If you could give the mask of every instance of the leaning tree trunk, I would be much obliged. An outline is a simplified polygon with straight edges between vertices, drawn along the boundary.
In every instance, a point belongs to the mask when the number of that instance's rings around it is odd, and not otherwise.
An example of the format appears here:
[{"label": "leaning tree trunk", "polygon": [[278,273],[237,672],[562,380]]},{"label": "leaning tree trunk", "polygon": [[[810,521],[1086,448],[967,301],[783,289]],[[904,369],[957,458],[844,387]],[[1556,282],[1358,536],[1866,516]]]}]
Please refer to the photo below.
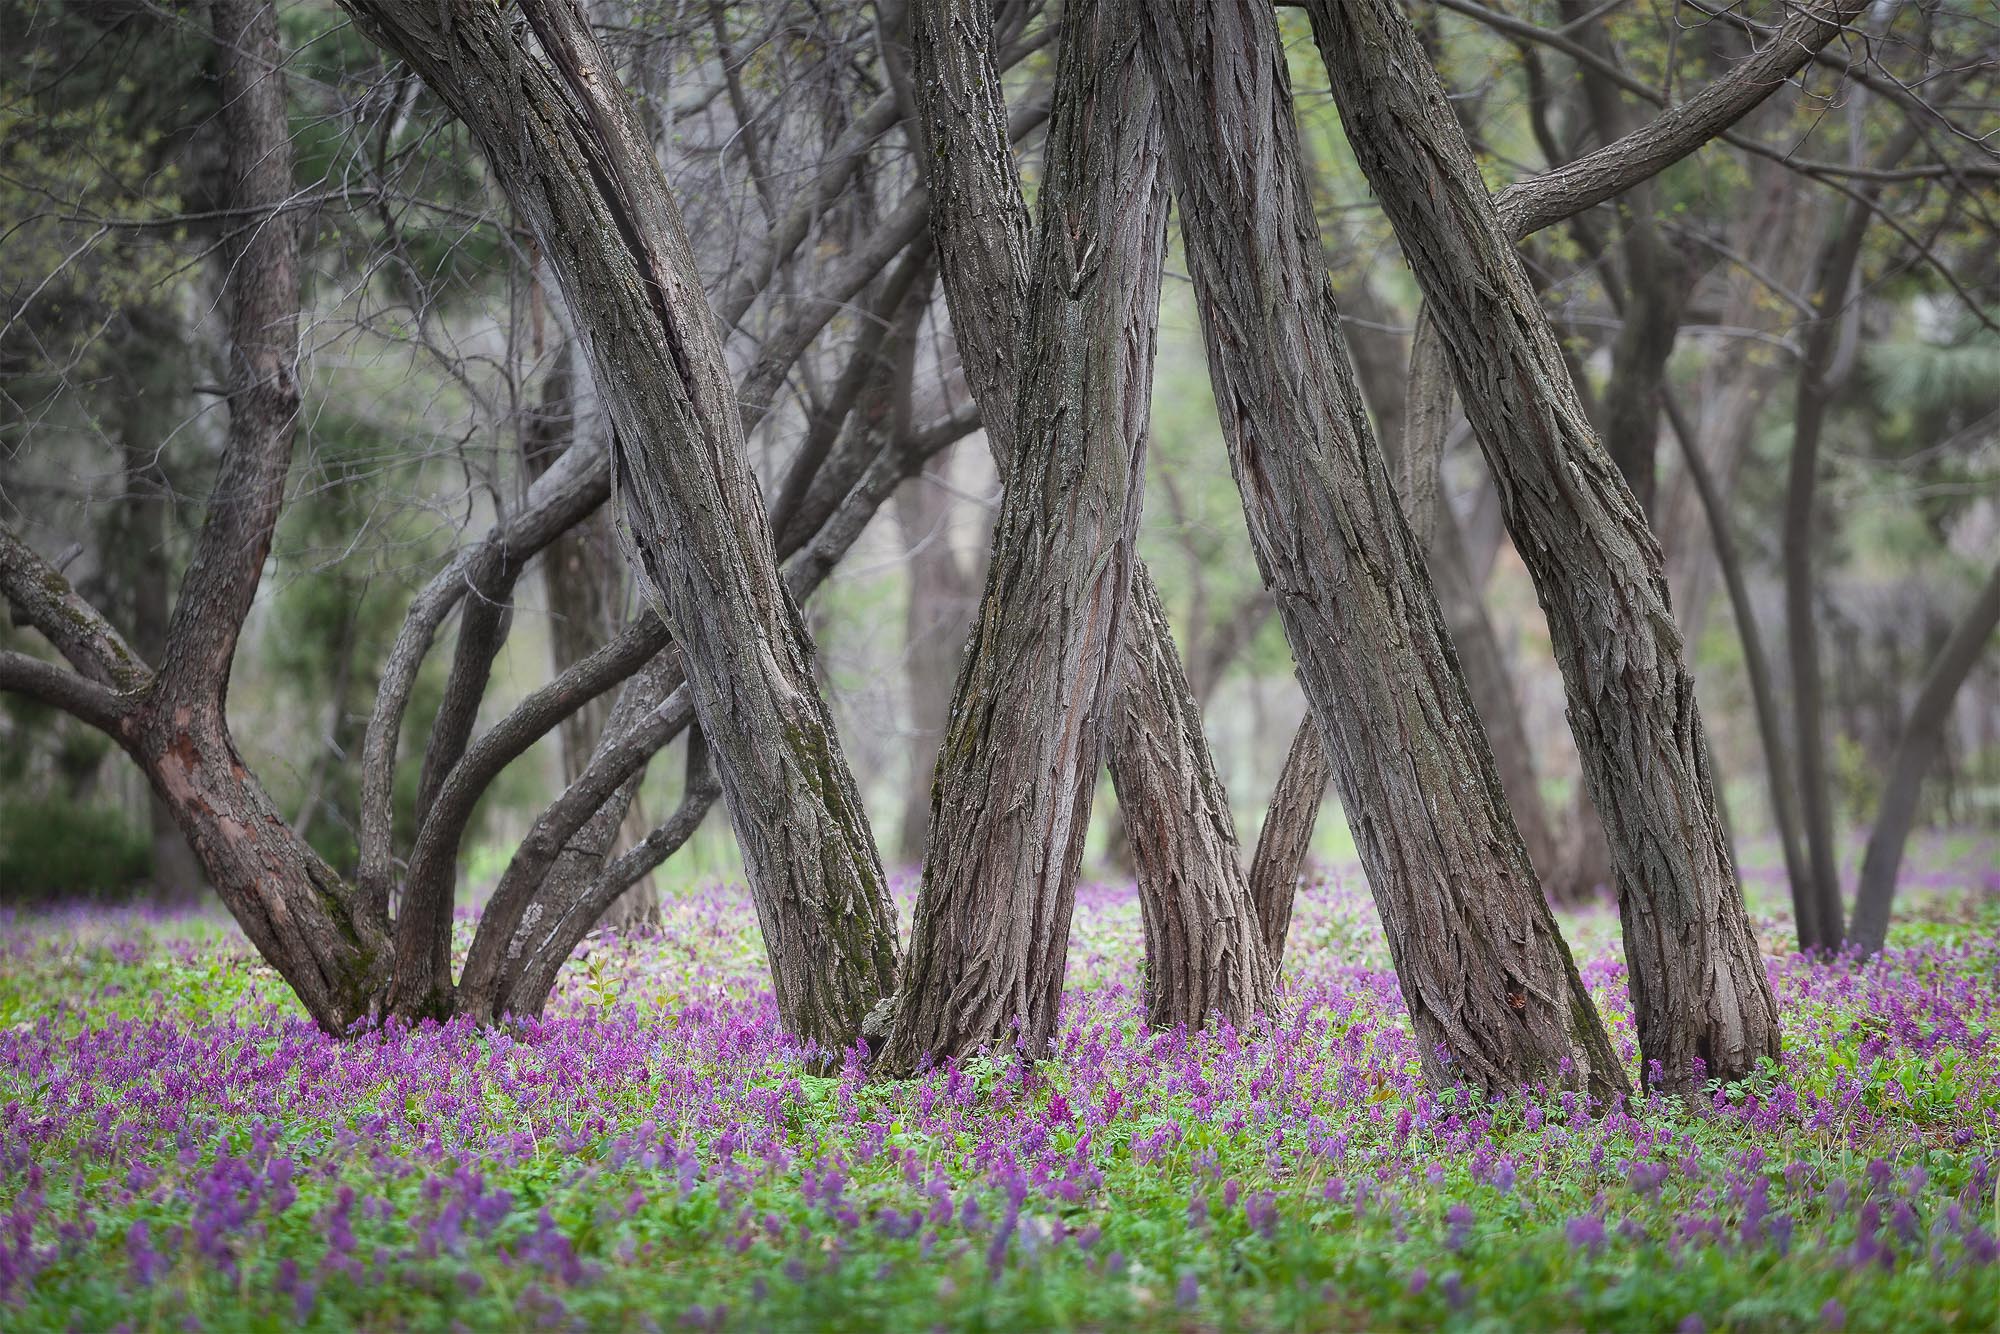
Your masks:
[{"label": "leaning tree trunk", "polygon": [[1300,880],[1326,790],[1334,775],[1317,719],[1309,712],[1294,735],[1259,835],[1249,873],[1249,887],[1274,971],[1281,967]]},{"label": "leaning tree trunk", "polygon": [[1308,700],[1328,748],[1416,1031],[1427,1077],[1438,1087],[1464,1082],[1497,1094],[1543,1079],[1608,1097],[1628,1084],[1552,918],[1503,796],[1431,590],[1361,403],[1323,266],[1309,190],[1300,162],[1284,54],[1267,3],[1149,5],[1145,41],[1166,114],[1186,250],[1197,294],[1220,419],[1261,572],[1274,592]]},{"label": "leaning tree trunk", "polygon": [[[894,986],[897,936],[879,859],[829,714],[814,685],[811,642],[775,567],[770,529],[745,459],[739,414],[679,215],[659,167],[581,10],[566,0],[525,0],[516,12],[485,5],[439,7],[414,0],[349,0],[347,7],[370,38],[405,58],[474,133],[507,195],[536,236],[559,281],[613,425],[614,474],[632,532],[635,571],[661,608],[686,663],[697,713],[713,751],[762,926],[781,1023],[789,1034],[831,1048],[854,1041],[866,1012]],[[406,904],[399,922],[394,1007],[403,1014],[433,1013],[450,1009],[448,894]]]},{"label": "leaning tree trunk", "polygon": [[1880,952],[1885,942],[1901,859],[1913,823],[1924,778],[1935,759],[1957,693],[2000,624],[2000,565],[1997,565],[1933,663],[1903,723],[1885,789],[1864,858],[1850,940],[1865,956]]},{"label": "leaning tree trunk", "polygon": [[1061,997],[1074,889],[1112,699],[1135,552],[1167,208],[1159,126],[1137,51],[1131,9],[1114,1],[1064,11],[1034,273],[1021,333],[1015,441],[982,604],[937,765],[929,847],[897,1013],[880,1061],[893,1074],[1010,1043],[1039,1059],[1052,1041]]},{"label": "leaning tree trunk", "polygon": [[[1237,836],[1220,777],[1209,767],[1191,772],[1178,767],[1191,757],[1204,766],[1213,766],[1194,698],[1185,688],[1177,661],[1162,661],[1148,654],[1174,654],[1174,641],[1156,590],[1148,580],[1134,582],[1132,617],[1153,623],[1144,631],[1132,626],[1125,637],[1108,763],[1140,881],[1149,887],[1140,897],[1147,961],[1145,988],[1148,1023],[1157,1028],[1197,1027],[1212,1014],[1241,1025],[1244,1016],[1270,1011],[1275,1002],[1278,949],[1263,948],[1270,938],[1252,877],[1245,895],[1238,880],[1202,874],[1211,868],[1241,866]],[[1323,770],[1304,816],[1307,839],[1326,779]],[[1173,731],[1157,730],[1162,712],[1176,724]]]},{"label": "leaning tree trunk", "polygon": [[1590,793],[1611,844],[1641,1048],[1650,1078],[1675,1091],[1698,1087],[1704,1074],[1737,1079],[1780,1048],[1775,1002],[1750,928],[1716,802],[1694,690],[1668,606],[1660,553],[1631,493],[1590,430],[1558,348],[1439,81],[1404,13],[1390,0],[1318,1],[1307,6],[1352,148],[1397,231],[1448,351],[1468,415],[1500,483],[1510,533],[1536,582],[1569,694],[1569,713]]},{"label": "leaning tree trunk", "polygon": [[[1181,662],[1163,622],[1135,615],[1128,619],[1119,684],[1141,692],[1122,699],[1106,750],[1132,842],[1141,912],[1180,922],[1187,936],[1162,933],[1147,939],[1155,949],[1186,939],[1184,958],[1147,958],[1148,977],[1201,977],[1201,981],[1149,997],[1149,1015],[1196,1030],[1210,1018],[1209,1003],[1238,1028],[1248,1026],[1271,987],[1245,987],[1230,971],[1241,948],[1237,925],[1254,913],[1227,799],[1191,697]],[[1007,114],[991,47],[990,7],[973,0],[918,6],[911,41],[917,77],[904,78],[898,54],[899,6],[883,6],[887,62],[919,112],[942,277],[959,353],[1003,482],[1014,452],[1018,349],[1028,282],[1029,218],[1006,136]],[[1157,780],[1168,772],[1193,788],[1193,809],[1130,809],[1135,804],[1178,798],[1178,786]],[[1133,572],[1136,601],[1159,603],[1143,562]],[[1215,910],[1191,915],[1178,906],[1190,896]],[[1171,867],[1172,881],[1157,878]]]}]

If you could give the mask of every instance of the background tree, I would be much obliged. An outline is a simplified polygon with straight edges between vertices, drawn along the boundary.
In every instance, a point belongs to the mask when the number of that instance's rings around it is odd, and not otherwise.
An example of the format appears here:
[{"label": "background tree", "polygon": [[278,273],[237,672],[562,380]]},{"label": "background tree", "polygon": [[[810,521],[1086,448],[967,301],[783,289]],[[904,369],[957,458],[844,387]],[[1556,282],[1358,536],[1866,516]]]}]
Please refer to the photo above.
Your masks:
[{"label": "background tree", "polygon": [[[388,931],[407,901],[485,905],[451,940],[452,1008],[482,1017],[539,1010],[623,889],[673,857],[662,884],[741,872],[680,660],[664,624],[604,585],[606,617],[557,652],[581,599],[543,576],[583,531],[610,531],[611,451],[588,373],[575,374],[579,447],[530,467],[576,327],[545,250],[450,107],[324,0],[283,0],[275,14],[291,165],[279,204],[236,205],[210,14],[136,6],[7,6],[0,16],[22,55],[1,72],[7,228],[0,236],[0,475],[13,619],[0,629],[0,895],[136,891],[163,875],[153,786],[105,731],[84,671],[37,627],[57,625],[86,665],[108,626],[153,670],[230,441],[232,257],[280,216],[298,239],[298,403],[270,551],[235,635],[225,719],[237,760],[203,773],[230,810],[254,811],[281,864],[320,867]],[[1816,327],[1834,331],[1812,476],[1809,585],[1820,664],[1821,773],[1838,866],[1859,858],[1861,826],[1990,824],[2000,753],[1995,656],[1975,647],[1955,692],[1920,691],[1991,573],[1995,420],[1990,120],[1995,66],[1989,28],[1959,5],[1847,11],[1786,4],[1504,12],[1467,0],[1408,9],[1512,234],[1529,282],[1592,428],[1607,439],[1629,346],[1672,346],[1626,460],[1651,463],[1656,528],[1733,838],[1753,870],[1777,861],[1798,776],[1780,550],[1801,355]],[[779,1],[689,7],[635,1],[585,10],[649,153],[676,191],[787,585],[813,618],[814,680],[845,744],[861,801],[914,852],[935,748],[960,650],[949,628],[925,665],[905,634],[927,558],[945,551],[969,578],[1003,494],[987,448],[940,452],[984,423],[1006,438],[1013,393],[983,394],[1019,333],[1021,299],[979,307],[1008,337],[965,336],[935,295],[952,209],[932,215],[916,83],[872,8]],[[1150,436],[1154,490],[1136,538],[1158,614],[1129,665],[1162,684],[1118,693],[1107,756],[1125,832],[1096,822],[1083,858],[1131,845],[1154,1023],[1248,1022],[1260,1005],[1253,939],[1352,846],[1349,820],[1314,820],[1327,771],[1278,608],[1261,584],[1202,357],[1196,292],[1165,285]],[[1326,92],[1302,13],[1279,11],[1314,222],[1366,411],[1383,443],[1516,824],[1549,891],[1569,896],[1606,878],[1557,853],[1590,827],[1545,621],[1478,446],[1420,332],[1420,292]],[[1031,235],[1021,182],[1041,183],[1055,16],[1030,4],[974,8],[1009,151],[968,159],[991,170],[988,221],[999,286],[1025,296]],[[1667,322],[1633,300],[1646,231],[1683,267],[1681,311]],[[1845,300],[1821,311],[1812,270],[1858,209],[1865,215]],[[1936,749],[1920,787],[1898,755],[1907,719],[1936,718]],[[331,1028],[380,1005],[388,953],[344,1002],[315,1010]],[[880,507],[919,495],[940,542],[913,546]],[[1234,841],[1266,811],[1249,867]],[[314,921],[312,875],[291,883]],[[1706,614],[1724,584],[1733,616]]]}]

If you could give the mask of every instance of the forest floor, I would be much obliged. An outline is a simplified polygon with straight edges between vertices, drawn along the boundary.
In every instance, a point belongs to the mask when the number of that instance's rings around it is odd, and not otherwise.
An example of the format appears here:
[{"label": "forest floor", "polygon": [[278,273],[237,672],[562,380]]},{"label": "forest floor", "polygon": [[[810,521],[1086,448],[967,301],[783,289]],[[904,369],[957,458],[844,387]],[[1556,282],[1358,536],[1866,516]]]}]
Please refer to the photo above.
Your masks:
[{"label": "forest floor", "polygon": [[[225,918],[83,907],[0,919],[0,1322],[7,1329],[340,1328],[1317,1328],[1429,1326],[1622,1329],[2000,1329],[2000,846],[1993,838],[1936,839],[1915,857],[1889,953],[1867,966],[1797,957],[1768,872],[1747,877],[1786,1031],[1787,1056],[1744,1087],[1588,1110],[1567,1094],[1488,1105],[1426,1095],[1387,954],[1357,870],[1337,867],[1299,896],[1282,1017],[1266,1031],[1183,1036],[1142,1027],[1138,912],[1129,887],[1085,886],[1079,897],[1059,1055],[1034,1072],[982,1062],[902,1085],[815,1076],[776,1030],[753,913],[739,888],[707,884],[670,895],[663,935],[599,942],[568,972],[547,1019],[490,1032],[456,1024],[332,1041],[320,1036]],[[1617,1045],[1637,1068],[1614,910],[1603,904],[1562,919]]]}]

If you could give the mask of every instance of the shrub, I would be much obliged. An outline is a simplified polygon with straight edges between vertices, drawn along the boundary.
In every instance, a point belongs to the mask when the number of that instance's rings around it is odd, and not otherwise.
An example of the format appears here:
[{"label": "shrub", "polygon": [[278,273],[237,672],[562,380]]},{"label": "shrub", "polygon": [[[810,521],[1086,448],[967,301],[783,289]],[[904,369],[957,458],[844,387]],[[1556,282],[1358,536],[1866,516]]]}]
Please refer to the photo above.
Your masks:
[{"label": "shrub", "polygon": [[146,879],[152,866],[149,839],[120,811],[45,799],[0,800],[0,902],[16,906],[60,896],[127,897],[135,884]]}]

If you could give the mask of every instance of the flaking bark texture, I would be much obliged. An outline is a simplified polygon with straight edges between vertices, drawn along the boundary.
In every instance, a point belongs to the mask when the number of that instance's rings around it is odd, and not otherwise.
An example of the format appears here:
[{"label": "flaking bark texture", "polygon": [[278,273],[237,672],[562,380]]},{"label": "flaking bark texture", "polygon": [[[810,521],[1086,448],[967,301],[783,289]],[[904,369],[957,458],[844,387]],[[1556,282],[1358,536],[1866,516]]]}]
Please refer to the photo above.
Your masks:
[{"label": "flaking bark texture", "polygon": [[[989,6],[979,0],[944,0],[915,6],[908,15],[914,68],[910,91],[918,111],[945,294],[965,375],[978,402],[997,472],[1009,476],[1014,451],[1018,353],[1029,281],[1030,220],[1010,152]],[[1163,621],[1133,615],[1126,621],[1127,636],[1146,636],[1121,648],[1131,667],[1119,671],[1120,689],[1135,688],[1135,680],[1159,692],[1130,694],[1119,705],[1119,723],[1107,737],[1107,764],[1126,775],[1118,795],[1133,846],[1136,886],[1145,913],[1179,921],[1189,934],[1148,936],[1149,949],[1185,940],[1188,953],[1175,959],[1148,955],[1148,975],[1192,977],[1202,967],[1234,968],[1237,947],[1233,924],[1253,910],[1240,851],[1233,838],[1221,838],[1212,819],[1191,813],[1190,807],[1153,811],[1141,803],[1180,797],[1179,785],[1153,781],[1148,776],[1157,770],[1191,786],[1192,811],[1228,811],[1228,802],[1196,711],[1178,702],[1194,698]],[[1239,1028],[1251,1022],[1253,994],[1239,979],[1215,976],[1179,990],[1180,1001],[1226,1003],[1222,1014]],[[886,52],[897,69],[898,6],[885,5]],[[1134,599],[1159,602],[1142,561],[1133,572]],[[1198,1028],[1207,1012],[1178,1002],[1159,1011]],[[1211,914],[1189,914],[1174,905],[1187,892],[1216,906]],[[1121,753],[1128,744],[1144,747],[1132,758]]]},{"label": "flaking bark texture", "polygon": [[[347,6],[370,37],[405,58],[472,130],[510,200],[537,237],[561,287],[613,427],[614,477],[642,580],[658,599],[686,663],[696,712],[713,751],[763,929],[780,1019],[789,1033],[831,1048],[854,1041],[863,1016],[895,983],[895,930],[879,860],[831,721],[814,685],[811,643],[777,572],[769,527],[744,457],[738,411],[679,217],[660,170],[581,11],[569,0],[528,0],[516,11],[481,4],[440,6],[410,0],[354,0]],[[398,951],[398,979],[422,990],[394,998],[399,1012],[448,1010],[435,961],[405,961]]]},{"label": "flaking bark texture", "polygon": [[1168,198],[1160,140],[1130,8],[1115,2],[1065,11],[1032,285],[1019,350],[1015,441],[982,604],[937,765],[929,848],[897,1013],[880,1061],[893,1075],[1016,1041],[1034,1058],[1048,1051],[1060,1002],[1077,871],[1111,705],[1135,552]]},{"label": "flaking bark texture", "polygon": [[1547,613],[1589,793],[1610,839],[1641,1048],[1650,1076],[1679,1091],[1698,1085],[1701,1074],[1738,1078],[1780,1050],[1776,1007],[1749,925],[1715,799],[1695,693],[1668,605],[1660,552],[1631,493],[1593,434],[1512,242],[1484,188],[1469,147],[1405,15],[1389,0],[1316,1],[1307,5],[1352,147],[1399,235],[1447,348],[1469,418],[1500,484],[1507,523]]},{"label": "flaking bark texture", "polygon": [[1319,237],[1301,165],[1284,56],[1266,3],[1149,5],[1145,32],[1149,63],[1161,89],[1189,262],[1197,293],[1220,420],[1260,568],[1276,597],[1300,676],[1329,752],[1412,1017],[1427,1077],[1437,1087],[1467,1082],[1489,1093],[1511,1092],[1539,1079],[1608,1097],[1628,1084],[1550,914],[1505,800],[1421,563],[1363,409],[1320,255]]},{"label": "flaking bark texture", "polygon": [[[1152,888],[1140,897],[1148,967],[1145,978],[1147,1020],[1152,1027],[1199,1029],[1214,1015],[1241,1029],[1276,1003],[1276,950],[1267,950],[1258,907],[1239,877],[1213,874],[1220,867],[1232,872],[1243,863],[1236,831],[1219,774],[1179,768],[1190,756],[1207,765],[1211,754],[1200,736],[1201,718],[1176,662],[1163,662],[1152,655],[1176,651],[1164,609],[1150,580],[1135,580],[1107,758],[1139,877]],[[1325,773],[1312,792],[1310,809],[1316,811]],[[1175,726],[1162,732],[1154,720],[1164,713]],[[1155,738],[1178,743],[1155,746]]]}]

